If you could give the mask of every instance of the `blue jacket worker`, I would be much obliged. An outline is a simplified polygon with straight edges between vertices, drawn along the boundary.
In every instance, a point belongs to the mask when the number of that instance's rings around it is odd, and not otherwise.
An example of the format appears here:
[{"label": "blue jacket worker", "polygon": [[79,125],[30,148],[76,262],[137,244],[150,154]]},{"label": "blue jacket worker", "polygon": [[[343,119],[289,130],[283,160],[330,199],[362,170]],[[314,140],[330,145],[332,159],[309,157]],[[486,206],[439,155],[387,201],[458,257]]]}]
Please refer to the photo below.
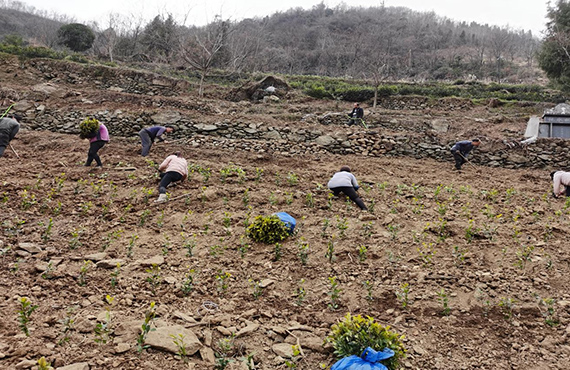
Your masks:
[{"label": "blue jacket worker", "polygon": [[151,147],[155,140],[164,141],[163,134],[173,132],[175,128],[168,126],[151,126],[153,127],[143,128],[138,134],[141,139],[142,148],[141,155],[144,157],[148,156]]},{"label": "blue jacket worker", "polygon": [[13,140],[16,135],[19,131],[20,126],[19,122],[22,118],[18,115],[14,114],[10,118],[6,117],[0,119],[0,157],[2,157],[6,148],[9,144],[11,140]]},{"label": "blue jacket worker", "polygon": [[341,192],[342,193],[349,197],[352,201],[358,205],[361,210],[367,210],[367,208],[362,200],[356,192],[359,188],[358,182],[348,166],[343,166],[340,168],[340,172],[336,172],[333,176],[329,181],[327,185],[329,189],[333,192],[335,196],[339,196]]},{"label": "blue jacket worker", "polygon": [[451,154],[452,152],[455,162],[455,170],[461,170],[462,165],[466,162],[469,154],[474,147],[478,147],[480,144],[480,140],[476,138],[470,141],[466,140],[455,143],[451,149]]}]

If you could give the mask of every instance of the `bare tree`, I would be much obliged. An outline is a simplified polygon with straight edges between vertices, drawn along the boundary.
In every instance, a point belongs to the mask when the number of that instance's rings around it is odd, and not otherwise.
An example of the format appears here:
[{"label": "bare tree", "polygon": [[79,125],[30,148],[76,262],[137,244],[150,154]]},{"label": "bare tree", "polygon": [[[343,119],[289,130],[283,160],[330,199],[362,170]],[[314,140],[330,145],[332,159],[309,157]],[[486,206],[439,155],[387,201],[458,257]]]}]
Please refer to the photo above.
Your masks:
[{"label": "bare tree", "polygon": [[204,80],[212,67],[217,66],[223,66],[225,55],[229,30],[229,22],[216,17],[215,21],[201,28],[193,27],[180,34],[180,53],[185,62],[200,73],[199,95],[203,97],[203,88]]}]

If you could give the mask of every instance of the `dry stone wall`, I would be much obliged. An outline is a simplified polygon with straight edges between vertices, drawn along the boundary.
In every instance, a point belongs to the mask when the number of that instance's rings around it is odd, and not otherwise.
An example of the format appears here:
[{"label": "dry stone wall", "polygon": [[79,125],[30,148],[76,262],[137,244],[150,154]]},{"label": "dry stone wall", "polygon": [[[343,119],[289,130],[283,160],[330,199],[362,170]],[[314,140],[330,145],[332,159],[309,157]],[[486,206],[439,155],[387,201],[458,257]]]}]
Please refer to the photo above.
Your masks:
[{"label": "dry stone wall", "polygon": [[[175,134],[176,138],[189,138],[189,144],[193,146],[210,145],[262,153],[278,153],[284,155],[292,155],[319,153],[350,154],[365,156],[409,156],[417,159],[428,158],[444,161],[451,161],[450,148],[454,142],[440,142],[437,135],[420,135],[416,136],[398,135],[383,135],[379,132],[356,129],[352,132],[334,132],[316,129],[284,127],[272,127],[265,124],[224,121],[213,124],[195,122],[174,111],[170,111],[150,116],[144,113],[135,115],[119,111],[101,111],[93,115],[106,123],[112,136],[130,137],[135,136],[141,128],[155,124],[173,124],[177,129]],[[511,148],[501,142],[485,143],[471,155],[473,163],[492,167],[519,168],[525,167],[544,168],[570,168],[570,142],[562,139],[539,139],[536,143],[526,146],[518,146]],[[76,111],[60,112],[46,112],[45,108],[37,107],[35,113],[27,112],[29,116],[36,116],[26,128],[37,130],[47,130],[70,134],[78,134],[77,124],[85,117],[85,113]]]}]

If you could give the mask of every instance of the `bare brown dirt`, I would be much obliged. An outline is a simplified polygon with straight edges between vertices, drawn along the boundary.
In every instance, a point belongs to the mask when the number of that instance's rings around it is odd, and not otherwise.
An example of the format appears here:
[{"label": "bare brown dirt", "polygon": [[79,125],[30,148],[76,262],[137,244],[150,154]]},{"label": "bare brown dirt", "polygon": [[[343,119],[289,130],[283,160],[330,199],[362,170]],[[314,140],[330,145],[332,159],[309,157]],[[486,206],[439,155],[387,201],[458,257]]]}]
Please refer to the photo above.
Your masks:
[{"label": "bare brown dirt", "polygon": [[[45,356],[55,367],[87,361],[92,369],[177,368],[213,369],[198,353],[189,357],[190,366],[174,354],[152,348],[137,353],[136,338],[150,302],[157,302],[157,316],[152,327],[189,326],[207,346],[234,362],[226,368],[246,368],[241,359],[251,353],[257,369],[283,369],[288,368],[274,350],[275,343],[301,344],[304,357],[295,359],[299,369],[324,369],[336,362],[328,346],[320,347],[332,324],[347,313],[369,315],[403,335],[408,354],[403,366],[412,369],[569,369],[570,365],[568,338],[570,313],[568,233],[570,210],[563,199],[551,199],[548,172],[541,170],[513,170],[466,166],[461,173],[452,171],[452,163],[406,158],[375,158],[321,154],[294,158],[229,150],[209,145],[189,147],[180,143],[155,145],[148,160],[138,156],[139,144],[134,138],[115,138],[101,151],[104,171],[89,170],[83,167],[88,145],[74,136],[22,130],[13,144],[21,159],[8,150],[0,162],[0,196],[2,245],[0,287],[0,367],[10,369]],[[297,234],[282,243],[281,258],[276,257],[275,246],[252,243],[244,234],[246,220],[286,210],[298,220]],[[193,167],[210,169],[208,180],[196,170],[189,181],[169,189],[172,197],[185,195],[163,205],[152,204],[157,195],[156,164],[175,150],[181,150]],[[349,165],[363,186],[359,192],[372,212],[362,212],[344,199],[329,199],[326,182],[343,163]],[[470,116],[490,118],[499,113],[477,106],[470,112],[429,112],[453,120],[456,134],[484,129],[467,125]],[[26,296],[39,307],[31,316],[29,337],[18,327],[19,298]],[[108,343],[96,344],[94,329],[108,307],[111,314]],[[115,288],[111,283],[113,268],[94,265],[98,258],[122,260]],[[223,182],[219,172],[231,163],[246,171],[244,181],[232,176]],[[428,113],[383,111],[420,125]],[[148,264],[151,257],[160,260],[160,283],[153,288]],[[308,264],[303,266],[298,255],[301,241],[309,244]],[[296,101],[281,110],[309,110],[310,101]],[[185,295],[180,287],[193,269],[193,289]],[[331,302],[331,278],[338,280],[339,298]],[[523,125],[511,110],[510,127],[518,133]],[[261,281],[267,285],[256,300],[252,283]],[[232,340],[228,334],[247,327],[255,329]],[[21,243],[32,243],[40,249],[31,254],[22,250]],[[196,240],[192,257],[183,246],[188,240]],[[300,285],[308,291],[300,305],[296,292]],[[83,286],[79,271],[90,258]],[[401,298],[403,284],[409,284],[408,300]],[[261,119],[271,109],[257,105]],[[218,277],[230,273],[224,290]],[[66,316],[75,320],[64,334]],[[333,261],[325,257],[332,243]],[[105,303],[107,294],[115,299],[111,305]],[[443,312],[445,299],[450,312]],[[224,340],[232,343],[224,351]],[[220,108],[231,104],[219,101]],[[213,97],[206,104],[215,106]]]}]

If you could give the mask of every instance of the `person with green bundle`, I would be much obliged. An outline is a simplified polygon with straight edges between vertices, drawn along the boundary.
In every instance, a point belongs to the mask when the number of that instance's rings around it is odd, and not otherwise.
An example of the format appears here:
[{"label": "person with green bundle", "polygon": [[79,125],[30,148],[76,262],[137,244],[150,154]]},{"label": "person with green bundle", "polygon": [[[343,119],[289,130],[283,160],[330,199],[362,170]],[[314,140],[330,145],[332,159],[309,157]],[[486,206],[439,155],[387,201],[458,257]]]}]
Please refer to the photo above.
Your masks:
[{"label": "person with green bundle", "polygon": [[83,139],[89,139],[90,145],[87,160],[85,164],[86,167],[90,167],[94,159],[97,164],[96,169],[102,169],[102,163],[100,158],[98,152],[105,144],[109,142],[109,135],[107,127],[96,119],[87,118],[80,125],[80,131],[81,129],[80,137]]}]

